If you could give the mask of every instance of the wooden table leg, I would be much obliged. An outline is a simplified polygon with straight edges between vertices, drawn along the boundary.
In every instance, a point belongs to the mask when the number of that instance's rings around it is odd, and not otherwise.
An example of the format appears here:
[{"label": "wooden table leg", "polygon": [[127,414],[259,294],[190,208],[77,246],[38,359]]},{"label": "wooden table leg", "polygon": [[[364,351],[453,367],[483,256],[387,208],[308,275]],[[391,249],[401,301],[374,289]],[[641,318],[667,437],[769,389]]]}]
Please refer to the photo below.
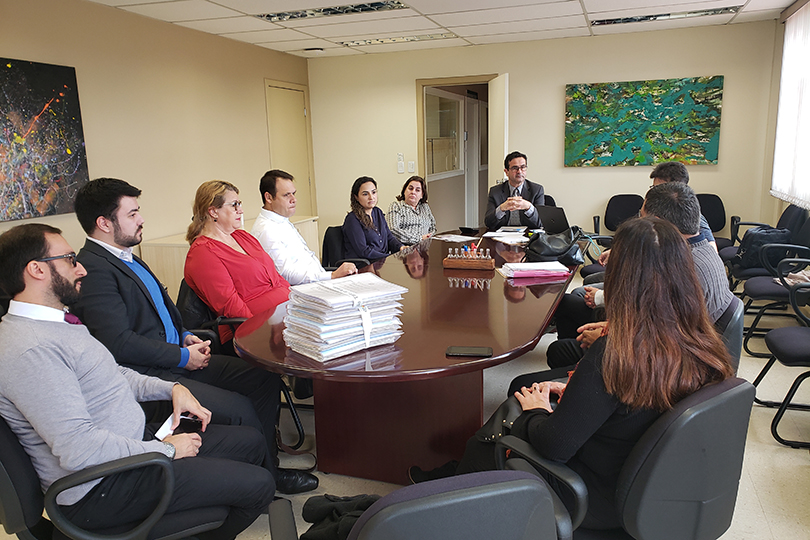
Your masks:
[{"label": "wooden table leg", "polygon": [[318,470],[399,484],[408,484],[407,469],[414,464],[428,470],[462,456],[467,441],[483,423],[483,373],[478,371],[460,375],[423,380],[396,382],[371,381],[353,382],[333,382],[321,379],[314,379],[314,398]]}]

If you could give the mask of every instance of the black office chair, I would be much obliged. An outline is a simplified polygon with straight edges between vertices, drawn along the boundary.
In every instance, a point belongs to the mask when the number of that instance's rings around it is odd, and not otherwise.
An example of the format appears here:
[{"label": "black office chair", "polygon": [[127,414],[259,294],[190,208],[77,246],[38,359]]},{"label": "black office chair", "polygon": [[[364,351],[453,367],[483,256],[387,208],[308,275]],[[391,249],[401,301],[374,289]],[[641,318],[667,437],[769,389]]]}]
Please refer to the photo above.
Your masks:
[{"label": "black office chair", "polygon": [[[740,216],[733,215],[731,218],[730,228],[732,244],[731,248],[725,248],[719,252],[722,260],[727,261],[731,259],[735,256],[742,237],[739,230],[744,227],[746,229],[750,227],[759,226],[769,227],[771,225],[758,222],[742,221]],[[794,231],[798,231],[808,219],[810,212],[791,203],[781,214],[775,227],[773,228],[784,228]]]},{"label": "black office chair", "polygon": [[[723,340],[731,357],[735,375],[737,373],[743,345],[744,325],[744,318],[745,308],[743,303],[739,298],[735,296],[726,311],[731,316],[726,318],[726,312],[722,315],[716,324],[717,331],[720,333]],[[721,327],[720,321],[724,321],[725,325]]]},{"label": "black office chair", "polygon": [[344,240],[342,226],[327,227],[324,235],[322,253],[322,264],[324,268],[333,270],[337,268],[345,262],[353,262],[358,269],[367,266],[371,263],[366,259],[359,258],[355,259],[348,259],[344,258]]},{"label": "black office chair", "polygon": [[[184,326],[201,339],[211,341],[211,349],[214,354],[230,353],[235,356],[232,343],[222,345],[218,329],[222,325],[228,326],[233,333],[239,325],[247,319],[241,318],[228,318],[216,315],[191,288],[183,279],[181,281],[176,305],[181,315]],[[296,429],[298,438],[295,444],[289,445],[284,444],[279,441],[282,448],[294,451],[301,447],[304,441],[305,433],[301,421],[291,397],[289,388],[282,378],[281,383],[281,391],[285,400],[284,406],[288,408]]]},{"label": "black office chair", "polygon": [[[611,197],[606,205],[604,224],[605,228],[614,233],[619,226],[628,219],[637,216],[645,200],[638,194],[619,194]],[[589,236],[596,244],[605,249],[609,249],[612,241],[612,236],[600,234],[600,216],[593,216],[594,234]],[[605,271],[605,266],[596,263],[598,256],[592,255],[589,249],[585,251],[592,264],[581,267],[580,274],[584,279],[589,275]]]},{"label": "black office chair", "polygon": [[[810,367],[810,318],[803,312],[801,308],[810,304],[810,283],[801,283],[791,287],[789,293],[789,299],[792,309],[801,322],[803,326],[777,328],[770,331],[765,337],[766,344],[772,356],[752,383],[757,387],[777,360],[783,365],[791,367]],[[779,443],[795,448],[810,448],[810,442],[789,440],[782,438],[778,432],[778,425],[787,410],[810,410],[810,405],[791,403],[801,383],[810,376],[810,370],[799,374],[796,378],[782,401],[775,401],[755,399],[756,403],[764,406],[778,409],[771,425],[771,432],[773,436]]]},{"label": "black office chair", "polygon": [[[724,205],[721,198],[715,194],[704,193],[702,194],[697,194],[698,201],[701,209],[701,213],[706,219],[709,225],[710,230],[714,233],[720,232],[726,226],[726,215]],[[722,249],[733,245],[732,238],[719,237],[715,235],[715,241],[718,251]]]},{"label": "black office chair", "polygon": [[[530,473],[519,471],[486,471],[436,480],[403,487],[378,500],[359,517],[348,535],[348,540],[402,540],[406,539],[443,540],[450,538],[470,540],[490,540],[498,538],[514,540],[557,540],[552,493],[543,480]],[[289,501],[275,501],[270,508],[270,527],[273,540],[297,540],[297,533]]]},{"label": "black office chair", "polygon": [[[775,275],[773,267],[784,258],[795,256],[795,251],[791,251],[792,246],[806,247],[810,247],[810,220],[806,220],[799,228],[795,230],[791,229],[791,239],[789,244],[785,244],[785,249],[780,250],[775,248],[769,248],[767,254],[770,262],[770,266],[766,265],[766,261],[762,260],[762,251],[767,251],[761,248],[760,259],[760,265],[753,267],[748,267],[744,268],[735,262],[734,258],[724,261],[728,269],[730,289],[733,291],[742,283],[752,278],[760,276],[770,276]],[[732,249],[736,251],[738,246],[733,246],[730,248],[725,248],[723,251],[727,256]],[[721,259],[723,259],[723,253],[721,253]]]},{"label": "black office chair", "polygon": [[[51,540],[55,526],[67,537],[76,540],[158,540],[172,540],[187,537],[217,528],[223,524],[228,512],[227,507],[211,507],[166,514],[174,487],[174,477],[171,472],[170,459],[162,454],[150,453],[127,457],[89,468],[64,477],[52,484],[43,496],[40,486],[40,482],[29,457],[4,419],[0,418],[0,520],[7,534],[15,534],[23,540]],[[127,470],[148,466],[157,466],[163,468],[163,497],[151,514],[143,522],[126,524],[111,530],[89,532],[71,523],[64,515],[56,502],[57,495],[63,491],[89,481]],[[49,519],[43,517],[43,508],[47,510]]]},{"label": "black office chair", "polygon": [[544,197],[544,205],[547,206],[556,207],[556,203],[554,198],[550,195],[545,194]]},{"label": "black office chair", "polygon": [[[683,399],[658,419],[634,446],[620,473],[616,493],[616,506],[623,528],[608,530],[588,530],[579,528],[587,512],[587,488],[581,478],[564,464],[546,460],[539,455],[530,444],[513,436],[502,437],[496,444],[499,468],[526,469],[528,464],[554,478],[572,495],[573,504],[567,511],[575,540],[594,539],[629,539],[641,540],[669,538],[703,540],[716,539],[728,529],[733,515],[741,472],[750,412],[755,393],[754,387],[744,379],[733,378],[708,386]],[[564,521],[558,536],[563,536],[569,526]],[[505,449],[512,449],[507,462]]]},{"label": "black office chair", "polygon": [[[766,276],[753,277],[745,281],[742,298],[746,300],[745,306],[746,312],[756,307],[753,302],[767,302],[760,306],[750,326],[745,329],[744,349],[751,356],[755,357],[768,358],[771,354],[751,350],[749,343],[753,337],[764,337],[771,329],[758,327],[764,315],[773,316],[790,317],[802,321],[792,312],[784,312],[790,301],[789,296],[790,286],[785,279],[788,274],[798,272],[810,265],[810,248],[799,246],[791,246],[779,244],[764,245],[761,253],[763,264],[771,273]],[[783,259],[774,270],[767,256],[768,252],[774,250],[781,253],[787,249],[791,257]]]}]

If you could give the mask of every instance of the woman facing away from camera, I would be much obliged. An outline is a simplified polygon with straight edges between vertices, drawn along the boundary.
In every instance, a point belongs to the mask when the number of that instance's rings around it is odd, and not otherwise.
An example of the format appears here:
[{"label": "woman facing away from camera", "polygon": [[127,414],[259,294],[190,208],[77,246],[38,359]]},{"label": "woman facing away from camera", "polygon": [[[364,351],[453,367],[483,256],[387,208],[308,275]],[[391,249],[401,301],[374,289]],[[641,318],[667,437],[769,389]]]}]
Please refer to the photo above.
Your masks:
[{"label": "woman facing away from camera", "polygon": [[[679,401],[704,386],[719,382],[733,375],[729,354],[708,317],[687,244],[674,225],[656,218],[639,218],[623,223],[614,237],[613,250],[619,257],[612,258],[606,274],[605,290],[611,300],[606,304],[610,330],[593,343],[566,382],[543,381],[540,373],[532,384],[515,393],[523,411],[512,426],[511,433],[529,442],[544,458],[565,463],[582,477],[588,489],[589,504],[583,527],[599,529],[620,527],[614,497],[619,473],[633,446],[657,418]],[[495,468],[494,444],[471,438],[454,474],[460,474]],[[411,479],[422,480],[440,476],[439,470],[426,472],[413,466]],[[556,408],[552,412],[551,395],[560,397]]]}]

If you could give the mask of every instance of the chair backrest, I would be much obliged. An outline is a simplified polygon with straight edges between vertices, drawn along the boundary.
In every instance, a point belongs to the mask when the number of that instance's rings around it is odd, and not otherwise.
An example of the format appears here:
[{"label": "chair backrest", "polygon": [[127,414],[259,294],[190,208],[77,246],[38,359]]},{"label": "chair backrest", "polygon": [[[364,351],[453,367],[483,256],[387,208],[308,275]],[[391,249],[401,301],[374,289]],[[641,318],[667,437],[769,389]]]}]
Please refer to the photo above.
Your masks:
[{"label": "chair backrest", "polygon": [[556,528],[551,495],[544,482],[534,475],[526,472],[505,470],[481,472],[457,476],[404,487],[376,501],[357,521],[348,536],[348,540],[444,540],[448,538],[479,539],[507,538],[511,540],[532,539],[556,539]]},{"label": "chair backrest", "polygon": [[643,197],[637,194],[619,194],[611,197],[607,204],[605,212],[604,224],[607,229],[611,231],[615,231],[621,223],[630,218],[634,217],[639,213],[644,201]]},{"label": "chair backrest", "polygon": [[755,393],[754,387],[744,379],[732,378],[723,382],[705,387],[680,401],[674,408],[661,416],[647,431],[635,446],[624,465],[617,484],[616,501],[624,529],[637,540],[668,538],[689,538],[695,540],[717,539],[730,525],[736,500],[751,409]]},{"label": "chair backrest", "polygon": [[322,265],[325,267],[334,267],[336,262],[344,259],[343,236],[342,226],[332,226],[327,228],[324,234],[322,253]]},{"label": "chair backrest", "polygon": [[8,534],[17,534],[35,526],[41,519],[44,506],[40,482],[29,457],[4,419],[0,418],[0,521]]},{"label": "chair backrest", "polygon": [[199,297],[183,279],[180,284],[176,306],[181,315],[184,327],[190,329],[197,329],[202,328],[204,323],[214,320],[217,316]]},{"label": "chair backrest", "polygon": [[701,209],[701,213],[706,219],[712,232],[717,232],[722,230],[726,224],[726,215],[724,205],[721,198],[717,194],[704,193],[696,195]]},{"label": "chair backrest", "polygon": [[726,313],[723,314],[718,322],[723,319],[724,325],[722,328],[718,325],[717,329],[720,333],[729,353],[731,356],[735,374],[737,373],[742,349],[744,325],[744,303],[737,296],[733,296],[730,304],[726,312],[730,314],[730,318],[726,318]]},{"label": "chair backrest", "polygon": [[545,206],[549,206],[556,207],[556,203],[554,198],[550,195],[546,194],[544,196],[544,204]]},{"label": "chair backrest", "polygon": [[[782,213],[776,225],[776,228],[787,228],[796,235],[808,220],[808,211],[800,207],[791,204]],[[791,241],[797,243],[794,235]]]},{"label": "chair backrest", "polygon": [[792,230],[791,241],[792,244],[801,246],[810,247],[810,220],[808,220],[797,230]]}]

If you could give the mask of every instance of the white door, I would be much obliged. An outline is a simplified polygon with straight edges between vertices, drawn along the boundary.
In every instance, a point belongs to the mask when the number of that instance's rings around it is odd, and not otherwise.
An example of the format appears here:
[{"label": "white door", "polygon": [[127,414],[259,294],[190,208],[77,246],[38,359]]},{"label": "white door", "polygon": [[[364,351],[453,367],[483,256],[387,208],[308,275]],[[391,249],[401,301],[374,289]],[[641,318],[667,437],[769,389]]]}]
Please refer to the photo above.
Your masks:
[{"label": "white door", "polygon": [[297,193],[297,216],[316,216],[316,206],[313,198],[312,177],[309,165],[309,139],[307,133],[306,102],[304,90],[268,85],[266,86],[266,95],[271,168],[284,170],[294,176]]}]

